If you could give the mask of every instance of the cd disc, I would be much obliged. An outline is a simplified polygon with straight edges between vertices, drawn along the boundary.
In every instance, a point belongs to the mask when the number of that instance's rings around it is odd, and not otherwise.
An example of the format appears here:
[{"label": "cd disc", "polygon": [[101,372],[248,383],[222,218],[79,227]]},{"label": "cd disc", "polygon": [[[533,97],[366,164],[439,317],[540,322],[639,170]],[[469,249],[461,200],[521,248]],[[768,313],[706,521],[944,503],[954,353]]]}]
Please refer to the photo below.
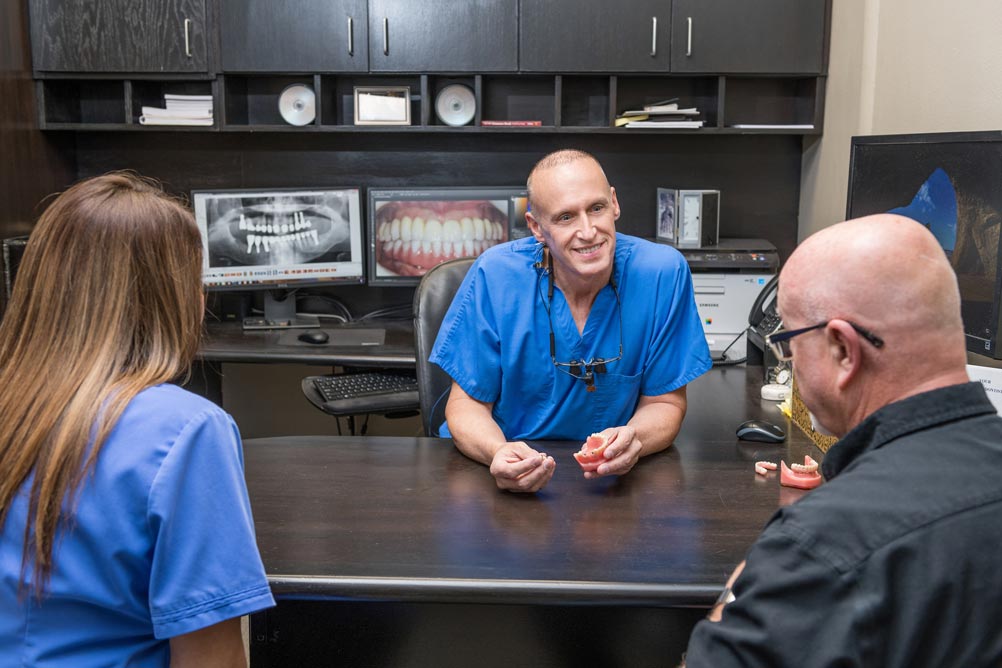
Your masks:
[{"label": "cd disc", "polygon": [[286,87],[279,97],[278,106],[281,117],[289,124],[297,126],[302,126],[313,122],[315,118],[315,94],[311,87],[303,84],[293,84]]},{"label": "cd disc", "polygon": [[474,119],[476,103],[473,91],[467,86],[460,84],[452,84],[442,89],[436,99],[436,116],[441,122],[451,126],[461,126],[467,124]]}]

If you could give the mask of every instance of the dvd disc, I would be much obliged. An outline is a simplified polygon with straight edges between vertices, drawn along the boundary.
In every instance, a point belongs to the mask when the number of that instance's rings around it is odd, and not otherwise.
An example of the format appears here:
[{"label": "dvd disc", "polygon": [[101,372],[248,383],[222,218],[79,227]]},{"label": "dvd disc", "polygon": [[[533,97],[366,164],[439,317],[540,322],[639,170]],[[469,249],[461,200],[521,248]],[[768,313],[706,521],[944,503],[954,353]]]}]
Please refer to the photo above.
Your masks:
[{"label": "dvd disc", "polygon": [[467,86],[460,84],[452,84],[442,89],[436,99],[436,116],[441,122],[451,126],[461,126],[467,124],[474,119],[476,103],[473,91]]},{"label": "dvd disc", "polygon": [[286,87],[279,97],[278,106],[281,117],[289,124],[297,126],[302,126],[313,122],[315,118],[315,94],[311,87],[303,84],[293,84]]}]

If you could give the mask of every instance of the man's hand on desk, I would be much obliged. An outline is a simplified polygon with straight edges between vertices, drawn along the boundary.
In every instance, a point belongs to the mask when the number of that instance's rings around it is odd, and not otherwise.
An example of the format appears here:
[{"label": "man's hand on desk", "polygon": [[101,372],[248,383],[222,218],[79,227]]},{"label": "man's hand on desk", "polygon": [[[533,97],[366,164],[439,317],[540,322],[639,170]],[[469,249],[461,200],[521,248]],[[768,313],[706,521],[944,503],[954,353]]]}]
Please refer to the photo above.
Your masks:
[{"label": "man's hand on desk", "polygon": [[594,471],[585,471],[583,476],[587,479],[592,479],[608,475],[622,475],[630,471],[640,459],[643,445],[634,428],[629,426],[609,428],[600,433],[608,440],[603,454],[606,460]]},{"label": "man's hand on desk", "polygon": [[490,471],[500,489],[516,492],[533,493],[543,488],[552,478],[556,465],[554,458],[536,451],[522,441],[507,443],[496,452],[490,466]]}]

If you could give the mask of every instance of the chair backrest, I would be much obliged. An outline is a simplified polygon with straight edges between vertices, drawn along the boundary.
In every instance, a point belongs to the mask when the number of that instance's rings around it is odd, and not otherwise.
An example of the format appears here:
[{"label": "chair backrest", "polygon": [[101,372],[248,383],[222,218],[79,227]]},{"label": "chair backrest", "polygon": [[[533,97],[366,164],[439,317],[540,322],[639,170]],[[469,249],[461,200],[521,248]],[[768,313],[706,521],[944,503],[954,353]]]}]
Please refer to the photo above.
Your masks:
[{"label": "chair backrest", "polygon": [[0,256],[0,266],[2,266],[2,276],[3,284],[0,293],[0,316],[4,312],[11,296],[13,288],[13,283],[28,240],[28,236],[22,236],[3,239],[0,245],[2,252]]},{"label": "chair backrest", "polygon": [[434,267],[425,274],[415,292],[413,309],[416,356],[416,366],[420,408],[424,433],[429,436],[437,436],[438,428],[445,420],[445,407],[452,380],[442,369],[428,360],[443,319],[454,297],[473,262],[474,258],[461,258],[448,261]]}]

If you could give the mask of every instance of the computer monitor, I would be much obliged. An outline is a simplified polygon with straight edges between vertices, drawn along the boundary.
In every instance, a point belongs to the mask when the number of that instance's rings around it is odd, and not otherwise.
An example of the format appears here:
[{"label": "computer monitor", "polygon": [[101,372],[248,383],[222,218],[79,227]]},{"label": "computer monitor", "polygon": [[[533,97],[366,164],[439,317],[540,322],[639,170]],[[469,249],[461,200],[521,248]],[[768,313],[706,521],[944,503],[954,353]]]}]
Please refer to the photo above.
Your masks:
[{"label": "computer monitor", "polygon": [[509,240],[529,235],[525,218],[527,195],[524,187],[453,187],[449,188],[418,188],[368,189],[368,284],[373,285],[417,285],[422,275],[435,265],[454,258],[479,256],[486,249]]},{"label": "computer monitor", "polygon": [[363,229],[358,188],[304,188],[300,189],[198,190],[192,192],[192,202],[203,245],[203,283],[209,290],[265,290],[264,318],[249,318],[244,321],[244,328],[313,327],[320,325],[317,318],[296,316],[294,291],[301,287],[365,283],[362,236]]},{"label": "computer monitor", "polygon": [[983,132],[869,136],[852,138],[847,209],[848,219],[885,211],[910,216],[930,229],[946,253],[957,275],[962,299],[962,315],[969,352],[997,359],[1002,358],[1002,348],[998,344],[998,334],[1002,326],[1002,246],[1000,242],[1000,224],[1002,220],[1002,132]]}]

